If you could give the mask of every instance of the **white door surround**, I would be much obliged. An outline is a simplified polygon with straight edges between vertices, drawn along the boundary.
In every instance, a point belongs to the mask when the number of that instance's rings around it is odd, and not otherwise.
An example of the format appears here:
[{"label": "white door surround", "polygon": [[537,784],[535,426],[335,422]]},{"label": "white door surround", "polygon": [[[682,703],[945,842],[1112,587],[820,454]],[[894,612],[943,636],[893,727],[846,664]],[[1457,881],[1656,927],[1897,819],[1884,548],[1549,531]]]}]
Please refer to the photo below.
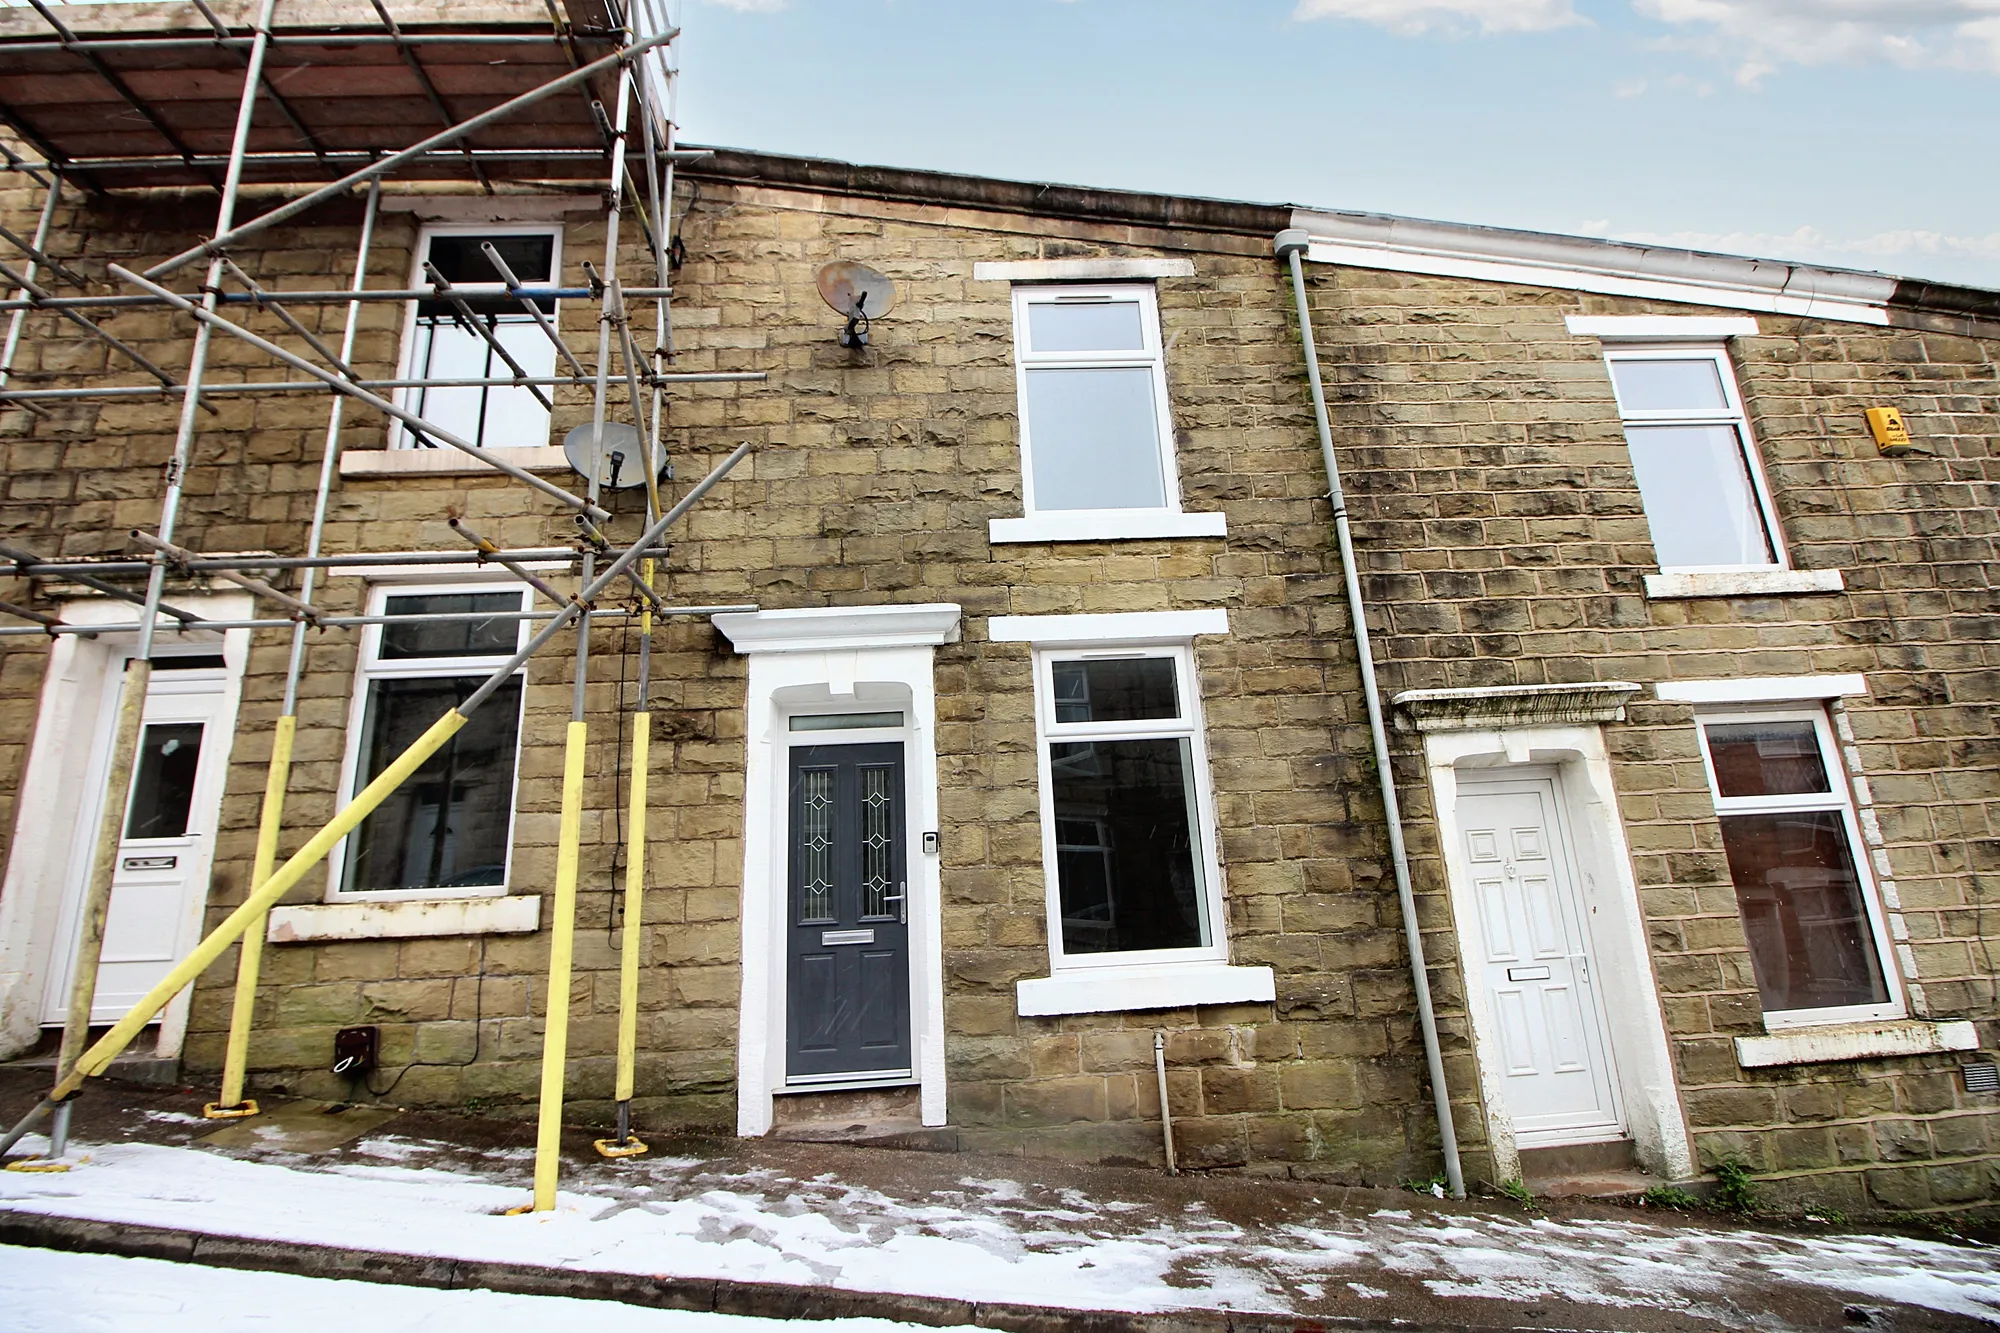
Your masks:
[{"label": "white door surround", "polygon": [[[738,1050],[738,1133],[760,1137],[772,1128],[775,1096],[786,1088],[786,833],[789,750],[794,742],[900,740],[904,746],[912,1041],[923,1124],[942,1125],[946,1121],[940,858],[923,848],[923,834],[939,829],[934,650],[957,639],[961,610],[955,603],[786,610],[716,615],[714,623],[748,661],[741,983]],[[791,718],[812,713],[902,713],[901,726],[842,732],[792,731]]]},{"label": "white door surround", "polygon": [[1665,1181],[1691,1178],[1695,1170],[1629,850],[1623,830],[1601,723],[1623,719],[1622,705],[1639,687],[1618,686],[1536,687],[1521,691],[1414,691],[1395,700],[1405,721],[1424,734],[1425,757],[1445,861],[1474,1045],[1496,1171],[1501,1181],[1520,1177],[1519,1141],[1502,1091],[1507,1083],[1496,1016],[1473,971],[1486,954],[1477,896],[1463,851],[1465,834],[1460,815],[1460,783],[1476,784],[1539,770],[1550,775],[1561,820],[1569,828],[1578,898],[1588,917],[1605,1028],[1618,1078],[1617,1091],[1639,1163]]},{"label": "white door surround", "polygon": [[[87,856],[96,832],[81,829],[87,813],[102,803],[91,799],[93,769],[103,768],[99,745],[76,743],[77,738],[107,737],[118,694],[116,684],[137,635],[60,635],[51,642],[33,737],[23,769],[4,881],[0,883],[0,1059],[31,1049],[39,1038],[49,971],[61,930],[65,894],[75,875],[79,846]],[[226,771],[250,637],[248,630],[228,630],[219,635],[160,634],[160,648],[201,646],[224,656],[222,696],[214,711],[216,774]],[[132,606],[89,597],[65,605],[58,619],[71,624],[132,624]],[[175,603],[213,620],[247,619],[255,612],[248,595],[175,595]],[[190,995],[185,989],[162,1014],[156,1050],[159,1057],[177,1057],[185,1031]],[[188,894],[182,938],[198,937],[207,897],[208,860],[214,841],[209,838],[195,876],[199,889]]]}]

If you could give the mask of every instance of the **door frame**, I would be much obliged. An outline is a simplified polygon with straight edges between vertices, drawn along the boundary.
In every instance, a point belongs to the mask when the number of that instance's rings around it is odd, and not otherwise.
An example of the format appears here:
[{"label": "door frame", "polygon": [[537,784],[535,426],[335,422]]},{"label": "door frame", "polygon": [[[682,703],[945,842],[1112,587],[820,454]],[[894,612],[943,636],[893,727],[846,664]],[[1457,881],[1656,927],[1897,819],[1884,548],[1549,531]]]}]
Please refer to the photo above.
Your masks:
[{"label": "door frame", "polygon": [[909,1086],[916,1083],[915,1004],[917,996],[912,985],[903,1009],[910,1027],[910,1071],[885,1077],[868,1073],[800,1075],[795,1083],[791,1071],[789,989],[794,949],[792,862],[795,849],[795,832],[790,821],[794,810],[791,785],[793,755],[799,750],[832,748],[844,746],[894,747],[898,750],[897,773],[903,788],[900,798],[903,829],[904,903],[904,966],[909,977],[914,938],[908,900],[912,841],[909,835],[909,731],[906,712],[904,726],[892,728],[860,728],[825,731],[795,732],[789,727],[793,717],[877,711],[849,704],[845,707],[816,707],[785,711],[784,766],[787,787],[781,833],[786,885],[778,903],[779,929],[786,949],[782,964],[786,1005],[781,1015],[786,1037],[785,1082],[772,1090],[779,1095],[879,1087]]},{"label": "door frame", "polygon": [[[904,713],[904,727],[891,733],[851,732],[841,739],[901,739],[905,748],[906,849],[912,1051],[923,1125],[942,1126],[947,1118],[944,1044],[941,855],[923,847],[923,834],[940,831],[934,661],[936,647],[958,640],[961,607],[947,603],[823,608],[718,614],[713,623],[749,661],[745,709],[745,775],[738,1057],[738,1134],[751,1137],[767,1134],[775,1121],[775,1097],[786,1092],[787,841],[790,717],[799,714],[898,710]],[[789,1090],[821,1092],[848,1086],[843,1084]],[[797,733],[827,743],[829,732]]]},{"label": "door frame", "polygon": [[[1548,793],[1549,804],[1547,812],[1549,844],[1560,861],[1564,910],[1572,914],[1589,968],[1583,987],[1589,1006],[1588,1019],[1596,1028],[1592,1044],[1603,1063],[1600,1071],[1611,1097],[1613,1118],[1611,1124],[1552,1131],[1534,1131],[1534,1148],[1621,1140],[1629,1135],[1617,1059],[1601,984],[1602,970],[1592,915],[1583,901],[1577,852],[1563,796],[1564,788],[1559,768],[1536,765],[1510,765],[1497,769],[1465,769],[1460,772],[1456,799]],[[1483,1003],[1488,983],[1482,974],[1476,981],[1474,968],[1486,969],[1483,946],[1477,956],[1467,949],[1463,959],[1469,994],[1476,985]],[[1474,879],[1461,832],[1450,853],[1458,858],[1469,888]],[[1482,914],[1479,937],[1464,936],[1467,945],[1484,943]],[[1530,1131],[1517,1131],[1517,1148],[1521,1135]]]},{"label": "door frame", "polygon": [[[200,681],[154,670],[142,714],[140,735],[157,722],[176,720],[153,716],[161,700],[198,698],[209,702],[201,709],[204,734],[189,809],[189,826],[202,836],[187,857],[183,906],[170,948],[171,957],[181,957],[199,942],[206,888],[196,897],[193,886],[206,885],[212,868],[233,740],[229,658],[226,648],[221,673],[202,672]],[[89,747],[89,760],[72,835],[68,882],[64,887],[45,975],[41,1022],[46,1029],[64,1020],[55,1011],[67,1008],[70,962],[64,955],[73,949],[80,910],[105,812],[103,797],[110,782],[110,752],[123,690],[124,671],[136,645],[111,648],[97,726]],[[161,644],[154,660],[213,651],[216,644]],[[93,1004],[93,1025],[117,1019],[99,1020]]]},{"label": "door frame", "polygon": [[1520,1178],[1520,1149],[1502,1091],[1505,1085],[1496,1020],[1468,961],[1485,957],[1481,917],[1464,856],[1457,800],[1461,781],[1491,781],[1538,771],[1553,772],[1557,817],[1568,829],[1571,872],[1579,904],[1590,917],[1589,936],[1597,966],[1598,995],[1624,1119],[1642,1168],[1664,1180],[1690,1179],[1696,1172],[1639,897],[1601,725],[1589,723],[1424,733],[1425,755],[1458,946],[1459,963],[1497,1183]]},{"label": "door frame", "polygon": [[[136,634],[58,635],[50,645],[34,730],[22,771],[4,880],[0,880],[0,1060],[20,1054],[39,1042],[47,970],[52,956],[77,847],[85,808],[101,803],[86,799],[88,773],[104,766],[99,747],[72,744],[75,735],[104,736],[119,692],[113,685],[136,642]],[[238,629],[220,635],[225,665],[224,696],[215,716],[228,743],[219,758],[225,775],[233,743],[251,631]],[[92,596],[63,604],[56,617],[66,625],[133,624],[133,606]],[[252,599],[244,593],[175,595],[174,602],[210,620],[242,620],[255,614]],[[181,992],[162,1014],[154,1053],[161,1058],[178,1058],[187,1025],[191,988]],[[193,928],[199,931],[209,897],[207,886],[190,896],[188,911]],[[158,643],[197,642],[213,651],[213,635],[198,639],[162,629]],[[204,882],[212,871],[215,839],[210,839],[210,864],[201,871]]]}]

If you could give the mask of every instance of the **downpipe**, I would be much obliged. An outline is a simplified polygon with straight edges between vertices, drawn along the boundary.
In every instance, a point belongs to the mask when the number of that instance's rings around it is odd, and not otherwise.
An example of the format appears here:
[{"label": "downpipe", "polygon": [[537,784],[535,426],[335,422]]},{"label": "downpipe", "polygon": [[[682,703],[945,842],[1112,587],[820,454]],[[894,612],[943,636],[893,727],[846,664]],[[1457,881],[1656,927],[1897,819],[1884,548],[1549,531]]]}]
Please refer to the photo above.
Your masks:
[{"label": "downpipe", "polygon": [[1305,284],[1302,255],[1310,246],[1307,232],[1289,228],[1275,236],[1275,253],[1289,264],[1317,430],[1328,483],[1334,530],[1339,552],[1390,847],[1448,1187],[1454,1199],[1466,1194],[1413,891],[1391,758],[1344,493],[1333,442]]}]

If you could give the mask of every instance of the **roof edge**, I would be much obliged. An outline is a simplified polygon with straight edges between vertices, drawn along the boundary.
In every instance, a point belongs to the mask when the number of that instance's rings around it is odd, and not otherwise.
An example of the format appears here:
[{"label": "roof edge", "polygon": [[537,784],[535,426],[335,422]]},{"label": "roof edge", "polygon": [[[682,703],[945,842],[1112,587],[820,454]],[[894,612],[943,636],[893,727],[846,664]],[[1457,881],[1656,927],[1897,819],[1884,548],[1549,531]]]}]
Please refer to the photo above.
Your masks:
[{"label": "roof edge", "polygon": [[[795,188],[920,204],[945,204],[1040,216],[1268,238],[1291,224],[1292,206],[999,179],[958,173],[855,164],[837,160],[718,148],[711,157],[681,166],[680,175]],[[682,144],[683,148],[701,150],[702,145]]]},{"label": "roof edge", "polygon": [[1797,262],[1381,214],[1005,179],[728,148],[713,148],[711,157],[681,167],[685,176],[930,205],[945,205],[1084,221],[1267,239],[1288,228],[1304,228],[1316,241],[1312,258],[1364,267],[1490,280],[1857,323],[1931,328],[1978,337],[2000,337],[2000,291]]}]

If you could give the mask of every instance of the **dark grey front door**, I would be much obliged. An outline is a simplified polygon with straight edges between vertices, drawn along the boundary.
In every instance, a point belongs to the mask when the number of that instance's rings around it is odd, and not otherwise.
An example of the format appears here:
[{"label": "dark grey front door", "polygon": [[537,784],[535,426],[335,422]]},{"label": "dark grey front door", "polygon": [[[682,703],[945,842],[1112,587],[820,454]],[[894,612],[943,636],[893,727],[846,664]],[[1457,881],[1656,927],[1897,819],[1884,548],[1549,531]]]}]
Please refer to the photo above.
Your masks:
[{"label": "dark grey front door", "polygon": [[911,1070],[902,745],[890,743],[795,747],[790,751],[787,1075],[790,1083],[832,1082],[846,1077],[907,1074]]}]

